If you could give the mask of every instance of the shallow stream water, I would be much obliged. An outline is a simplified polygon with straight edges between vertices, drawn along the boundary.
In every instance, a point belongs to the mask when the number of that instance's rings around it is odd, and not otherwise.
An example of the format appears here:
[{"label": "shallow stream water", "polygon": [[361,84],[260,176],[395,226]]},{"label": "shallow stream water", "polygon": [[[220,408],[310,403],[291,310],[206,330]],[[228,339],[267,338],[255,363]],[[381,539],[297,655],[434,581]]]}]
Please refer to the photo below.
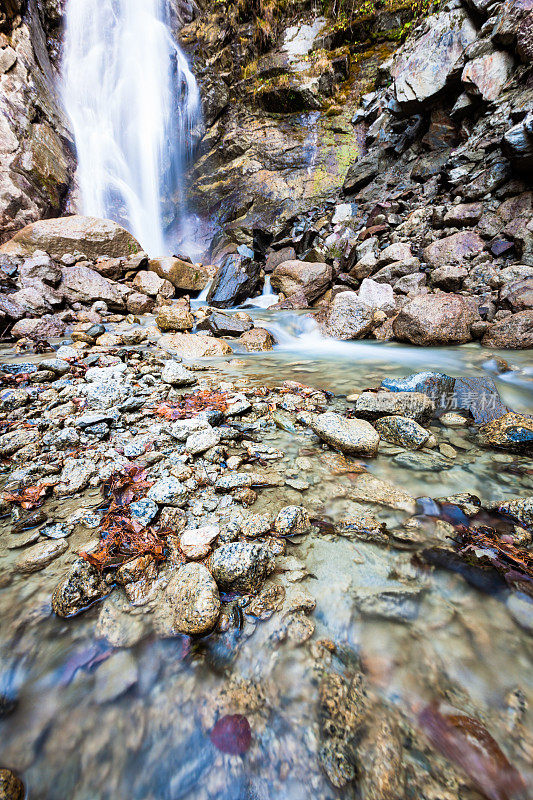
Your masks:
[{"label": "shallow stream water", "polygon": [[[399,714],[407,767],[406,798],[480,800],[470,781],[448,777],[447,793],[440,793],[446,761],[428,761],[418,715],[424,707],[444,699],[457,709],[481,720],[529,785],[533,785],[533,652],[531,634],[518,623],[509,604],[509,592],[493,596],[475,590],[458,575],[419,568],[409,547],[383,546],[322,530],[288,543],[282,566],[268,582],[283,586],[288,598],[314,598],[317,607],[305,617],[317,626],[310,640],[287,628],[277,612],[263,620],[244,611],[242,630],[192,643],[184,637],[160,641],[151,634],[130,648],[112,648],[98,633],[99,605],[72,620],[59,620],[50,611],[50,594],[78,549],[96,536],[96,529],[77,528],[69,540],[70,550],[39,573],[5,578],[18,551],[8,550],[10,520],[1,522],[0,589],[0,695],[17,702],[0,721],[0,765],[15,769],[24,778],[30,800],[179,800],[303,800],[307,798],[358,797],[356,783],[335,790],[319,768],[318,688],[322,671],[338,661],[343,670],[363,669],[371,693]],[[382,379],[430,369],[456,376],[493,376],[504,402],[517,411],[533,412],[533,370],[530,352],[493,353],[476,345],[432,350],[367,342],[343,343],[322,340],[299,315],[280,317],[266,309],[253,312],[281,341],[274,351],[255,354],[239,353],[209,362],[223,380],[273,386],[290,379],[333,393],[345,406],[348,394],[379,385]],[[480,449],[462,428],[446,428],[437,422],[431,428],[440,443],[452,445],[457,454],[450,469],[435,471],[409,469],[394,462],[394,447],[365,463],[370,473],[414,497],[441,497],[468,491],[488,502],[532,493],[533,463],[524,457]],[[356,470],[300,430],[268,425],[261,432],[261,441],[285,453],[275,464],[281,484],[261,491],[252,511],[259,512],[288,505],[305,505],[311,517],[341,524],[359,502]],[[227,755],[214,748],[208,733],[222,714],[244,714],[251,725],[252,745],[244,755]],[[60,522],[79,508],[95,509],[102,500],[97,488],[80,496],[46,502],[48,516]],[[395,506],[376,505],[375,516],[394,528],[410,516],[399,501]],[[127,626],[143,626],[143,605],[128,616]],[[429,540],[436,520],[422,521]],[[335,656],[323,641],[335,643]]]}]

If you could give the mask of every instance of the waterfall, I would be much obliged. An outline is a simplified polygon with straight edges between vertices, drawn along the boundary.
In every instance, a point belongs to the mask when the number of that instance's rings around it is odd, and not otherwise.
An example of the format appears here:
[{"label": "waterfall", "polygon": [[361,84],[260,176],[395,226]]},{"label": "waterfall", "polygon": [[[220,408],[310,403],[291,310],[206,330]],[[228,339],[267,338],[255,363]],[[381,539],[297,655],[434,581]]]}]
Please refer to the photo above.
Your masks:
[{"label": "waterfall", "polygon": [[149,254],[156,256],[168,254],[179,239],[187,236],[187,211],[183,175],[193,147],[194,129],[201,123],[201,105],[198,87],[185,56],[175,42],[166,23],[168,0],[68,0],[63,68],[63,94],[65,107],[72,123],[78,158],[78,178],[83,213],[115,220],[131,231]]}]

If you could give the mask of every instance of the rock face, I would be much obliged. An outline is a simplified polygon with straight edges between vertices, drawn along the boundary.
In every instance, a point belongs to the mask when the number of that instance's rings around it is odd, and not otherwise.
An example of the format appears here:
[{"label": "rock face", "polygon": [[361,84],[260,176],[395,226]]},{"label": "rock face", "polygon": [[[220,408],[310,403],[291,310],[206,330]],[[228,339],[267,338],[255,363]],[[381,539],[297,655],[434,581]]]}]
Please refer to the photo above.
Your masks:
[{"label": "rock face", "polygon": [[377,453],[379,442],[379,434],[369,422],[361,419],[347,419],[333,412],[328,412],[318,415],[304,415],[303,420],[321,439],[333,447],[345,453],[374,457]]},{"label": "rock face", "polygon": [[474,313],[461,295],[438,293],[438,294],[415,297],[403,307],[393,322],[393,332],[399,340],[422,346],[452,344],[459,344],[467,342],[472,338],[470,328],[476,317]]},{"label": "rock face", "polygon": [[54,219],[44,220],[28,225],[17,233],[8,244],[1,248],[2,251],[27,255],[31,254],[36,250],[44,251],[54,258],[61,259],[65,254],[77,251],[89,259],[95,259],[99,257],[126,257],[141,251],[141,247],[132,235],[115,222],[86,216],[73,216]]},{"label": "rock face", "polygon": [[443,12],[433,16],[426,33],[406,48],[403,54],[395,63],[392,71],[397,101],[404,105],[422,103],[436,96],[444,87],[463,56],[468,45],[475,41],[477,32],[465,11],[459,9],[447,12]]},{"label": "rock face", "polygon": [[72,140],[57,92],[58,79],[46,45],[53,43],[43,28],[47,14],[34,3],[21,3],[10,0],[2,5],[0,16],[3,40],[0,44],[0,242],[10,238],[16,230],[44,216],[57,215],[62,212],[74,171],[74,159],[72,155]]},{"label": "rock face", "polygon": [[274,557],[268,549],[258,544],[243,542],[236,542],[219,546],[212,554],[209,560],[209,567],[216,582],[222,590],[246,593],[258,591],[264,580],[274,570]]},{"label": "rock face", "polygon": [[212,630],[218,618],[220,611],[220,599],[217,584],[207,568],[201,564],[189,563],[182,567],[172,576],[166,588],[164,601],[165,609],[164,615],[169,633],[180,633],[190,635],[202,635]]}]

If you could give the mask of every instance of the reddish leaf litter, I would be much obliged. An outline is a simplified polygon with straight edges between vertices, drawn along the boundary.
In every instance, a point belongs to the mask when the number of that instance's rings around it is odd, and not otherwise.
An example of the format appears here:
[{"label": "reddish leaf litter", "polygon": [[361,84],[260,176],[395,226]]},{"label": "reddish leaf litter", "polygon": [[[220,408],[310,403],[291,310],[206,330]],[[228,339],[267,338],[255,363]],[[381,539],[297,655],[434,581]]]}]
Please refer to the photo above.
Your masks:
[{"label": "reddish leaf litter", "polygon": [[510,763],[498,744],[483,725],[477,720],[461,714],[442,714],[437,705],[430,705],[423,710],[419,716],[419,721],[432,745],[444,756],[464,771],[488,800],[523,800],[526,788],[523,778],[514,766]]},{"label": "reddish leaf litter", "polygon": [[33,486],[26,487],[19,493],[5,494],[5,499],[10,502],[18,504],[25,510],[29,510],[42,506],[48,493],[50,492],[54,484],[46,483],[47,482]]},{"label": "reddish leaf litter", "polygon": [[250,725],[246,717],[239,714],[227,715],[219,719],[211,731],[210,735],[210,739],[213,745],[221,752],[232,755],[242,755],[250,748],[251,742],[251,730]]},{"label": "reddish leaf litter", "polygon": [[191,418],[206,410],[218,410],[222,412],[227,410],[229,403],[229,395],[225,392],[220,392],[207,390],[203,390],[191,394],[183,395],[177,403],[170,403],[164,402],[157,405],[153,408],[154,413],[170,421],[182,419]]},{"label": "reddish leaf litter", "polygon": [[143,527],[138,520],[132,518],[128,508],[130,504],[144,496],[151,483],[146,480],[146,470],[134,465],[123,471],[115,472],[105,483],[102,489],[104,497],[111,500],[109,509],[102,521],[100,532],[102,540],[95,551],[81,553],[82,557],[99,570],[118,567],[136,557],[149,554],[159,561],[165,559],[166,549],[165,537],[170,532],[153,526]]},{"label": "reddish leaf litter", "polygon": [[511,536],[502,535],[493,528],[484,526],[476,528],[460,525],[456,526],[457,534],[454,539],[454,543],[459,553],[467,562],[476,566],[490,566],[495,568],[505,579],[509,585],[526,593],[533,596],[533,555],[529,550],[513,543]]}]

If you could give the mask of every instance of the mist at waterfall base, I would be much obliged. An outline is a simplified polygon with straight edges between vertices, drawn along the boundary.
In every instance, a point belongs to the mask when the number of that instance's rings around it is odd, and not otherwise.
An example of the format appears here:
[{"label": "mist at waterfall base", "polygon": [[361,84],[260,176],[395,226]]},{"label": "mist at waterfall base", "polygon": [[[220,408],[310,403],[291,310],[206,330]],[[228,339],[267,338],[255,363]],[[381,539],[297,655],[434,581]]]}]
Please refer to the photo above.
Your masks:
[{"label": "mist at waterfall base", "polygon": [[193,223],[187,208],[184,173],[193,151],[195,136],[202,122],[199,88],[185,56],[173,39],[167,24],[167,0],[68,0],[63,69],[63,94],[65,109],[71,120],[77,151],[81,211],[87,215],[112,219],[128,229],[151,256],[160,256],[176,251],[194,255],[191,228]]}]

